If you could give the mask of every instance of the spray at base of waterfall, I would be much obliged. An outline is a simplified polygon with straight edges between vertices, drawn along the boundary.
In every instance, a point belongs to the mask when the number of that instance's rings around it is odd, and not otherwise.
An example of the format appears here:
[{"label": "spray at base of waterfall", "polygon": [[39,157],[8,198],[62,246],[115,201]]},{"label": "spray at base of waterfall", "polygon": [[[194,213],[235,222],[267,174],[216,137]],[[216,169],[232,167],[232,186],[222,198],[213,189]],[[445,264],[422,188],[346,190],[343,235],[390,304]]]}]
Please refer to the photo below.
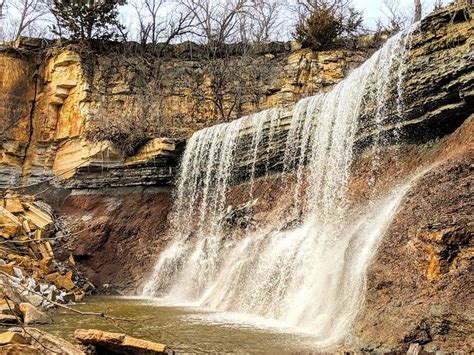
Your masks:
[{"label": "spray at base of waterfall", "polygon": [[[250,196],[253,196],[254,182],[260,152],[268,152],[262,145],[264,138],[268,140],[273,128],[271,122],[277,122],[278,111],[266,111],[225,124],[214,126],[195,133],[187,145],[182,162],[173,221],[174,238],[160,255],[144,288],[144,295],[161,297],[162,301],[203,307],[233,314],[238,313],[284,322],[288,326],[309,331],[317,340],[318,346],[325,347],[336,343],[346,336],[362,302],[367,266],[405,191],[396,189],[387,199],[377,200],[355,213],[349,207],[348,184],[354,157],[354,147],[361,117],[372,123],[365,126],[374,131],[375,154],[383,143],[381,128],[384,123],[388,92],[400,87],[408,33],[404,32],[393,37],[375,54],[329,92],[301,100],[294,108],[287,137],[284,159],[284,172],[296,171],[293,215],[304,222],[299,227],[289,230],[261,231],[233,239],[220,223],[226,211],[227,193],[235,174],[234,163],[237,150],[251,161],[249,176]],[[239,149],[240,139],[250,141],[250,148]],[[303,183],[303,174],[307,174],[305,190],[301,191]],[[370,117],[370,107],[375,108],[375,117]],[[376,156],[373,168],[380,168]]]}]

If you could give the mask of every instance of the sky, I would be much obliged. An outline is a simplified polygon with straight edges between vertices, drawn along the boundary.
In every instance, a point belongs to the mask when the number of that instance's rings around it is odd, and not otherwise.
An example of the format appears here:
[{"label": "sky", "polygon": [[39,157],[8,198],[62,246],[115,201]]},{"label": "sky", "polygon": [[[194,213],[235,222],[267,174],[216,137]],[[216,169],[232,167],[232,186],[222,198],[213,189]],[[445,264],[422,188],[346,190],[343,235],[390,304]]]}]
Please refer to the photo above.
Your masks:
[{"label": "sky", "polygon": [[[355,7],[358,9],[363,11],[364,22],[364,26],[369,29],[375,29],[375,23],[380,19],[384,20],[386,17],[384,13],[383,1],[392,1],[401,9],[411,14],[413,14],[414,0],[352,0]],[[121,8],[121,19],[125,25],[129,28],[132,35],[137,32],[137,26],[138,20],[135,9],[130,5]],[[5,19],[0,25],[0,40],[14,33],[10,30],[14,27],[14,23],[19,15],[11,7]],[[422,0],[422,4],[423,12],[426,13],[432,10],[435,0]],[[24,35],[41,36],[45,36],[49,35],[45,25],[39,27],[43,29],[38,34],[38,31],[31,33],[25,31]],[[281,38],[274,38],[279,40],[283,40],[291,38],[291,28],[287,28],[285,29],[280,29],[283,34]],[[453,0],[443,0],[445,4]],[[47,20],[43,19],[43,24],[48,24]]]},{"label": "sky", "polygon": [[[384,10],[383,0],[352,0],[356,8],[363,11],[366,25],[370,26],[374,24],[377,20],[384,17]],[[403,9],[407,11],[411,11],[414,7],[414,0],[392,0],[398,4],[399,8]],[[424,13],[431,11],[433,8],[434,0],[422,0],[422,7]],[[448,0],[444,0],[443,3],[447,4]]]},{"label": "sky", "polygon": [[[364,27],[371,29],[375,29],[377,21],[381,19],[382,21],[387,18],[385,14],[387,12],[384,6],[384,0],[352,0],[354,6],[359,10],[363,11]],[[136,10],[131,5],[127,5],[121,9],[122,21],[132,28],[137,26]],[[387,0],[393,2],[396,6],[404,12],[411,14],[413,13],[414,5],[414,0]],[[433,8],[434,0],[421,0],[423,12],[424,14],[430,12]],[[283,40],[291,38],[292,29],[280,29],[279,32],[284,33],[281,38],[276,38],[279,40]],[[453,0],[444,0],[443,3],[447,3]],[[288,2],[292,2],[294,0],[287,0]]]}]

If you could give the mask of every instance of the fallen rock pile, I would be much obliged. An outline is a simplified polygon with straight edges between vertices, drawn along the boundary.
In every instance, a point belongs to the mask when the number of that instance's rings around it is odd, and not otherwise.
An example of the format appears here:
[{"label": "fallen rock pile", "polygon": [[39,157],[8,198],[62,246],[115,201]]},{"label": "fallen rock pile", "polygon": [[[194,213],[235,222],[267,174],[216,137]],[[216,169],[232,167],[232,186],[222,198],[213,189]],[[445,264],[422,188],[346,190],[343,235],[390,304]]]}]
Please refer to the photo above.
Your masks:
[{"label": "fallen rock pile", "polygon": [[[73,259],[66,263],[61,263],[55,260],[53,246],[65,237],[65,233],[60,230],[51,207],[43,202],[35,200],[32,196],[19,195],[10,191],[3,193],[3,197],[0,192],[0,277],[0,290],[5,294],[1,295],[4,303],[9,298],[17,309],[26,311],[22,313],[25,322],[28,318],[27,313],[33,312],[29,304],[34,307],[47,308],[56,303],[64,303],[81,301],[86,292],[74,283],[75,274],[73,272]],[[0,305],[1,313],[4,321],[11,317],[5,317],[9,313],[5,307]],[[13,289],[8,297],[4,297],[8,287]]]}]

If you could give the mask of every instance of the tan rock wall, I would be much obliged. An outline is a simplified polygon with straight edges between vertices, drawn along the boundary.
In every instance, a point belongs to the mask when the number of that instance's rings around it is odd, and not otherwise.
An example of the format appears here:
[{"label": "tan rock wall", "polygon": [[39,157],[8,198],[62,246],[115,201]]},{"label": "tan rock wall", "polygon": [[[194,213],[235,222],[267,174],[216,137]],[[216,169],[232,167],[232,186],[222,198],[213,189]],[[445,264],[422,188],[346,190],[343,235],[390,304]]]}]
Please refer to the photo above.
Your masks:
[{"label": "tan rock wall", "polygon": [[22,172],[20,168],[24,157],[24,150],[29,139],[29,129],[28,120],[31,107],[31,101],[34,95],[34,84],[33,77],[35,70],[35,63],[32,59],[13,54],[0,55],[0,164],[4,167],[3,172],[8,170],[11,176],[8,176],[0,171],[0,184],[4,181],[12,177],[18,176]]},{"label": "tan rock wall", "polygon": [[[27,185],[50,179],[55,176],[61,179],[71,177],[77,168],[100,164],[119,165],[125,163],[126,157],[108,144],[90,142],[86,134],[91,124],[104,131],[127,125],[141,124],[145,142],[156,137],[170,137],[180,140],[188,138],[193,132],[204,127],[235,118],[264,108],[293,103],[300,98],[325,89],[340,81],[349,70],[362,62],[367,55],[361,52],[337,51],[315,53],[309,50],[281,50],[275,54],[267,53],[243,58],[239,56],[213,60],[191,59],[182,60],[175,58],[150,60],[141,55],[123,52],[86,55],[72,48],[34,55],[4,50],[0,54],[0,83],[3,89],[0,95],[0,122],[4,122],[0,134],[0,186]],[[151,163],[128,157],[127,166]],[[220,79],[225,80],[221,91],[212,90]],[[216,96],[220,101],[218,106]]]}]

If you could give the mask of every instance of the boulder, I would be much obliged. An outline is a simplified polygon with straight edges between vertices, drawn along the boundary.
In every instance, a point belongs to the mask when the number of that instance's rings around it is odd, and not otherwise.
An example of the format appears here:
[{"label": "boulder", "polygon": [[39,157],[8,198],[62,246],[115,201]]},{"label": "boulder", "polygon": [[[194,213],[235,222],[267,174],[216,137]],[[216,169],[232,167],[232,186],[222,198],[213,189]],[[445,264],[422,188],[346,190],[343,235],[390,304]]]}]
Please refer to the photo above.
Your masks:
[{"label": "boulder", "polygon": [[0,206],[0,232],[4,238],[8,238],[17,234],[20,230],[22,226],[21,222],[10,212],[6,209]]},{"label": "boulder", "polygon": [[16,332],[10,331],[5,331],[7,332],[0,333],[0,345],[13,344],[29,344],[29,342],[27,338],[26,338],[21,334]]},{"label": "boulder", "polygon": [[15,308],[15,304],[11,301],[6,300],[4,299],[0,299],[0,314],[12,314],[12,310],[13,312]]},{"label": "boulder", "polygon": [[8,344],[6,345],[0,345],[0,351],[2,355],[9,355],[28,354],[32,354],[36,355],[39,354],[38,350],[34,348],[29,345],[17,344]]},{"label": "boulder", "polygon": [[21,294],[27,302],[35,307],[36,307],[40,306],[43,302],[44,298],[37,294],[32,292],[27,291],[23,291]]},{"label": "boulder", "polygon": [[13,268],[15,264],[12,261],[11,263],[0,265],[0,271],[5,273],[11,276],[14,276]]},{"label": "boulder", "polygon": [[66,290],[69,291],[75,288],[75,285],[71,278],[72,278],[72,272],[68,271],[65,275],[58,275],[55,281],[55,282],[57,286]]},{"label": "boulder", "polygon": [[24,212],[24,209],[21,202],[19,198],[15,196],[15,197],[5,199],[5,206],[4,204],[5,209],[12,213],[20,213]]},{"label": "boulder", "polygon": [[[27,335],[21,331],[23,330],[17,331],[11,330],[4,333],[0,334],[0,354],[49,354],[80,355],[84,355],[84,352],[79,349],[67,341],[63,339],[35,328],[26,328]],[[31,341],[33,337],[36,341]]]},{"label": "boulder", "polygon": [[160,354],[173,354],[174,352],[165,345],[141,339],[131,337],[122,333],[107,332],[93,329],[85,330],[81,329],[77,329],[74,334],[76,339],[84,345],[95,347],[97,354]]},{"label": "boulder", "polygon": [[12,284],[7,276],[0,274],[0,289],[5,296],[14,303],[16,304],[26,301],[25,297],[20,294],[16,288],[12,286]]},{"label": "boulder", "polygon": [[26,210],[25,214],[27,218],[32,224],[38,228],[45,230],[53,225],[53,220],[51,216],[46,211],[41,209],[34,205],[29,203],[25,203]]},{"label": "boulder", "polygon": [[28,303],[22,303],[18,306],[23,316],[24,323],[27,325],[32,324],[48,324],[52,323],[52,320],[49,315],[38,309],[32,305]]}]

